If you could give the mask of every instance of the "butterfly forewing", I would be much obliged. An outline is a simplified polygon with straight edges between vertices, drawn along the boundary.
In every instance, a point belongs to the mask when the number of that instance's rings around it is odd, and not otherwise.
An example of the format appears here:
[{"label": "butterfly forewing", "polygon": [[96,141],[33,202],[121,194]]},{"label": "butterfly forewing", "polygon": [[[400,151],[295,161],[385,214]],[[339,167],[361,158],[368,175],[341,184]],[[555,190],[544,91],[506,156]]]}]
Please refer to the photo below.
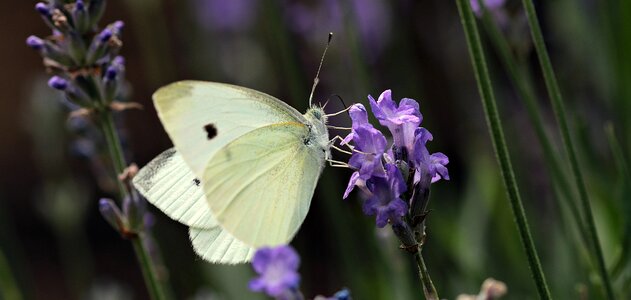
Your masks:
[{"label": "butterfly forewing", "polygon": [[289,242],[296,232],[306,216],[316,183],[324,163],[321,151],[306,145],[309,128],[303,123],[287,122],[267,126],[251,131],[228,144],[217,152],[207,165],[202,182],[207,200],[213,214],[224,229],[238,239],[249,245],[256,247],[283,244]]},{"label": "butterfly forewing", "polygon": [[257,128],[277,123],[290,122],[306,123],[304,117],[293,108],[281,101],[269,95],[250,89],[226,84],[196,81],[181,81],[166,86],[158,90],[153,96],[155,105],[162,123],[178,151],[182,156],[189,167],[197,177],[201,178],[208,162],[219,149],[240,136]]}]

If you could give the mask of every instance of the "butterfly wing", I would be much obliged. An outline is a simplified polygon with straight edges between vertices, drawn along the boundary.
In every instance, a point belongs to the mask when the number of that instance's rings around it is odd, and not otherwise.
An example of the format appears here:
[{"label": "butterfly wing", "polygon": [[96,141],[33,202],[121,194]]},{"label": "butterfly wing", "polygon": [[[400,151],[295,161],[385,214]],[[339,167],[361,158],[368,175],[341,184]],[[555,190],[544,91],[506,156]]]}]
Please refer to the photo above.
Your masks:
[{"label": "butterfly wing", "polygon": [[204,195],[201,184],[185,163],[183,159],[172,147],[162,153],[142,168],[134,178],[133,183],[137,190],[150,202],[171,218],[189,226],[189,235],[195,252],[206,260],[216,263],[226,263],[230,264],[246,262],[251,259],[255,249],[236,239],[224,230],[220,226],[212,215]]},{"label": "butterfly wing", "polygon": [[209,162],[204,173],[202,185],[211,211],[223,228],[236,238],[247,244],[255,247],[285,244],[293,237],[306,216],[319,175],[324,165],[324,155],[323,150],[306,146],[309,129],[304,123],[286,122],[266,126],[252,131],[234,140],[218,151]]},{"label": "butterfly wing", "polygon": [[253,90],[237,86],[219,83],[195,81],[181,81],[160,88],[153,96],[156,109],[163,125],[173,142],[175,147],[189,167],[198,178],[202,177],[204,170],[210,159],[220,149],[233,140],[246,133],[261,127],[276,123],[291,122],[306,123],[305,118],[293,108],[281,101],[269,95]]},{"label": "butterfly wing", "polygon": [[219,226],[216,226],[209,229],[205,229],[193,227],[189,227],[189,237],[196,253],[204,259],[214,263],[221,263],[232,264],[248,262],[252,259],[256,249],[245,244],[235,238]]},{"label": "butterfly wing", "polygon": [[181,155],[180,155],[172,148],[163,152],[142,168],[134,178],[133,183],[136,188],[147,200],[158,208],[171,218],[186,225],[201,228],[212,228],[218,224],[212,215],[206,201],[202,188],[197,184],[195,176],[185,163]]}]

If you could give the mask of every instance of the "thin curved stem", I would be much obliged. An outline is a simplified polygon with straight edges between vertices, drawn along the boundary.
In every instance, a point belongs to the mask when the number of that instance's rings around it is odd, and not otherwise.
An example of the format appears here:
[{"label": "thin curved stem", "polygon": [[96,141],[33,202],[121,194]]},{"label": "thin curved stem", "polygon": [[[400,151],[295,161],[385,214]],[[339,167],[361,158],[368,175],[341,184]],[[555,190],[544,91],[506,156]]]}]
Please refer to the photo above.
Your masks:
[{"label": "thin curved stem", "polygon": [[427,300],[439,300],[438,294],[435,288],[428,271],[421,253],[420,248],[414,255],[414,257],[418,267],[421,284],[423,288],[424,293]]},{"label": "thin curved stem", "polygon": [[11,299],[20,300],[24,298],[19,288],[12,271],[8,261],[5,256],[1,248],[0,250],[0,295],[2,299]]},{"label": "thin curved stem", "polygon": [[592,249],[596,258],[598,269],[605,288],[605,292],[607,299],[615,299],[614,293],[608,272],[605,264],[603,252],[600,244],[591,206],[583,176],[581,171],[573,142],[571,136],[564,105],[561,94],[551,62],[545,45],[535,9],[532,0],[522,0],[526,13],[533,41],[538,57],[550,99],[562,138],[563,143],[568,157],[574,178],[586,223],[587,233],[592,244]]},{"label": "thin curved stem", "polygon": [[536,249],[531,236],[526,216],[515,179],[500,120],[487,68],[483,50],[473,13],[468,0],[456,0],[457,5],[468,46],[479,91],[483,105],[487,124],[489,128],[494,148],[500,167],[504,184],[507,191],[510,204],[524,250],[527,256],[530,269],[541,299],[551,299],[551,297]]},{"label": "thin curved stem", "polygon": [[[162,283],[157,277],[153,263],[141,235],[146,233],[141,233],[130,238],[142,272],[148,292],[151,298],[159,300],[166,299],[164,290],[166,290]],[[116,175],[121,174],[127,165],[116,129],[114,123],[113,117],[110,111],[103,111],[99,116],[98,122],[104,135],[112,162]],[[121,194],[120,196],[124,198],[128,192],[121,181],[117,179],[118,187]]]}]

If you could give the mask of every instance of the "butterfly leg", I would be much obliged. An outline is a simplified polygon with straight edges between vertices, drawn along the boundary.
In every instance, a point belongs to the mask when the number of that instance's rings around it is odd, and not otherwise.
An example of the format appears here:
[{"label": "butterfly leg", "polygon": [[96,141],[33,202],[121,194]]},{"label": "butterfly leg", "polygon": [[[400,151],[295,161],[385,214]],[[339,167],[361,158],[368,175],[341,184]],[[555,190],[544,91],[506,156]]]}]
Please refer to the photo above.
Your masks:
[{"label": "butterfly leg", "polygon": [[327,161],[331,167],[336,167],[347,168],[351,168],[349,167],[351,166],[346,163],[341,161],[331,160],[327,160]]},{"label": "butterfly leg", "polygon": [[327,125],[327,128],[342,130],[352,130],[352,128],[350,127],[342,127],[330,125]]},{"label": "butterfly leg", "polygon": [[349,110],[352,106],[350,107],[348,107],[340,111],[330,114],[327,114],[324,116],[328,117],[335,116],[345,112]]}]

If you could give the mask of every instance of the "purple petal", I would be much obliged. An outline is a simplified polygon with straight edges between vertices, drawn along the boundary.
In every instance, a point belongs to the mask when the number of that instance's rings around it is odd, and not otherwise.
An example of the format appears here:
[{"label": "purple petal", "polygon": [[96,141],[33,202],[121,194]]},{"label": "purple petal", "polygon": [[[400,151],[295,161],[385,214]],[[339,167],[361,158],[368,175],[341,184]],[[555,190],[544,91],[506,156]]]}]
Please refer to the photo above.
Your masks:
[{"label": "purple petal", "polygon": [[359,178],[359,174],[358,172],[354,172],[351,176],[351,177],[348,184],[343,196],[343,199],[346,199],[351,191],[353,190],[356,185],[357,181]]}]

